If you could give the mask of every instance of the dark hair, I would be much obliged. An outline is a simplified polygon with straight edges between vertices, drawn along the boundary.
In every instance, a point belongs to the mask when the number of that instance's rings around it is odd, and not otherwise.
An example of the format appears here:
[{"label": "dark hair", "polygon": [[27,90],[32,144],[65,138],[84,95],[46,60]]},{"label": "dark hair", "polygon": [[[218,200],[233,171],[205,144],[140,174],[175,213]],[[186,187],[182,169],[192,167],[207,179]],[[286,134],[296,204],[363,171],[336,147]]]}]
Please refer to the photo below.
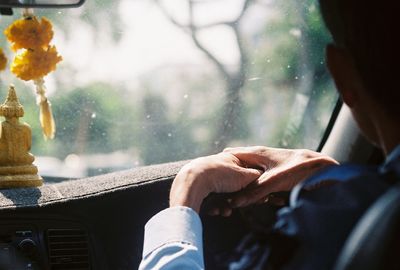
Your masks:
[{"label": "dark hair", "polygon": [[358,70],[367,90],[371,97],[375,98],[386,112],[393,114],[392,117],[400,118],[400,96],[399,85],[400,74],[398,74],[400,62],[399,55],[399,44],[396,37],[399,33],[399,17],[398,2],[395,0],[383,0],[379,1],[365,0],[319,0],[321,12],[326,24],[332,35],[333,39],[337,45],[346,49],[353,58],[355,65]]}]

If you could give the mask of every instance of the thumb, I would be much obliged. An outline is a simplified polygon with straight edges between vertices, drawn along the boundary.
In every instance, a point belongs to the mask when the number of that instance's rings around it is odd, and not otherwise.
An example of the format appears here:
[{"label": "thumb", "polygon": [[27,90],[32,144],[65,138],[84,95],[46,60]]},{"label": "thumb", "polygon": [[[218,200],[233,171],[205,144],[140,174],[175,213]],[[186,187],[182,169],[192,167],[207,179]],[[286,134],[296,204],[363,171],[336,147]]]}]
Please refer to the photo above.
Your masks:
[{"label": "thumb", "polygon": [[246,187],[247,185],[253,182],[259,178],[263,173],[263,171],[257,169],[251,168],[245,168],[241,167],[241,172],[243,176],[242,181],[242,188]]},{"label": "thumb", "polygon": [[216,179],[216,181],[213,181],[213,187],[211,192],[222,193],[236,192],[243,189],[251,183],[257,180],[261,176],[261,172],[255,169],[251,168],[245,168],[237,166],[232,173],[226,174],[225,177]]}]

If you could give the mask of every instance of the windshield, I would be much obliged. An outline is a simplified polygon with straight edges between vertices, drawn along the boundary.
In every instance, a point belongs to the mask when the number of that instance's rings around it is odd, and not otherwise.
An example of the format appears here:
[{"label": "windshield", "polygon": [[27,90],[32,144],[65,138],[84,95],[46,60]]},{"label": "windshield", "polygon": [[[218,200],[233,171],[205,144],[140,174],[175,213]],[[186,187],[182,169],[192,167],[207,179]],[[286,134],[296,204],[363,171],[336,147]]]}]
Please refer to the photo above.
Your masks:
[{"label": "windshield", "polygon": [[[48,17],[54,24],[55,35],[53,42],[64,59],[55,71],[45,78],[57,126],[55,140],[45,141],[41,132],[33,84],[20,81],[9,70],[1,74],[1,101],[6,97],[7,84],[14,83],[25,110],[24,120],[32,126],[32,152],[42,175],[66,177],[82,177],[146,165],[182,160],[218,152],[229,146],[260,145],[316,149],[325,130],[337,98],[324,61],[324,46],[331,40],[321,20],[316,2],[311,0],[183,0],[179,1],[133,0],[89,0],[78,9],[46,10],[35,10],[35,15]],[[1,16],[2,31],[15,19],[20,16],[18,9],[13,17]],[[14,56],[3,35],[0,42],[10,61]]]}]

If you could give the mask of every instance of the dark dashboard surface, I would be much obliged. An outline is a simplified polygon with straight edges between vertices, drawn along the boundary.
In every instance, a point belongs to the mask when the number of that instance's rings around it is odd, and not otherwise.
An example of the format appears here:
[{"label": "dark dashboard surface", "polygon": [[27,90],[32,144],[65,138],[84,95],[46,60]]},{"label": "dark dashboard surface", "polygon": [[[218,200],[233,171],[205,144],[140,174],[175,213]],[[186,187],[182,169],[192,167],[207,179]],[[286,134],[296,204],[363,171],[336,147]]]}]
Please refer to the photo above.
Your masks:
[{"label": "dark dashboard surface", "polygon": [[[142,232],[145,223],[151,213],[166,206],[159,202],[166,201],[167,190],[169,181],[117,192],[111,194],[36,208],[10,210],[0,213],[0,242],[3,247],[2,257],[6,256],[6,247],[14,259],[9,268],[3,267],[5,269],[137,269],[138,260],[141,252]],[[34,251],[24,252],[20,246],[23,240],[32,240],[35,244]],[[61,245],[59,249],[51,247],[59,240]],[[17,260],[26,267],[15,268]],[[29,233],[20,237],[16,234],[21,231]],[[81,246],[82,242],[86,242],[86,246]],[[31,268],[27,266],[31,264]]]},{"label": "dark dashboard surface", "polygon": [[[130,175],[142,179],[130,180],[132,184],[127,184],[125,180],[119,180],[112,174],[101,177],[98,182],[91,180],[86,181],[80,180],[73,182],[77,187],[87,185],[97,185],[97,192],[76,196],[74,189],[70,187],[70,194],[75,194],[68,199],[66,192],[68,184],[63,183],[65,189],[57,188],[62,194],[55,199],[50,196],[49,202],[42,199],[46,192],[46,186],[39,189],[26,189],[13,194],[5,190],[0,190],[0,262],[0,269],[126,269],[137,269],[140,262],[143,242],[144,226],[151,216],[168,206],[168,194],[173,175],[182,164],[167,165],[152,167],[157,172],[141,171],[130,172],[122,177],[128,179]],[[205,229],[204,244],[208,249],[205,255],[206,265],[212,265],[213,255],[224,253],[235,245],[247,230],[239,214],[235,214],[232,218],[203,217],[203,225]],[[106,189],[104,182],[109,178],[118,183],[111,189]],[[22,196],[29,196],[36,192],[36,206],[33,198],[22,198]],[[14,205],[8,205],[11,200]]]},{"label": "dark dashboard surface", "polygon": [[95,249],[89,246],[90,242],[88,238],[88,230],[78,223],[58,218],[51,219],[23,218],[11,218],[0,223],[0,269],[64,269],[71,265],[77,269],[90,269],[90,251]]},{"label": "dark dashboard surface", "polygon": [[143,227],[148,218],[157,211],[166,206],[169,187],[172,177],[183,163],[174,163],[164,165],[152,166],[85,179],[75,180],[54,184],[48,184],[38,188],[32,188],[9,190],[0,190],[0,269],[136,269],[141,256],[143,232]]}]

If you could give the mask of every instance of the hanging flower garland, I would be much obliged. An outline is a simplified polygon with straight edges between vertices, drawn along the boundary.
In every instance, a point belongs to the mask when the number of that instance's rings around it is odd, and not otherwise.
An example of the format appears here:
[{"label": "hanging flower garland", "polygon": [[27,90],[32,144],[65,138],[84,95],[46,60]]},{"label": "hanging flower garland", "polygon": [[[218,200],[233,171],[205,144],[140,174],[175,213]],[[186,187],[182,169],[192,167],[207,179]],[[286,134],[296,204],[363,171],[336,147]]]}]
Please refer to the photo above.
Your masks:
[{"label": "hanging flower garland", "polygon": [[7,66],[7,59],[2,49],[0,47],[0,72],[5,70]]},{"label": "hanging flower garland", "polygon": [[50,44],[54,34],[51,22],[44,17],[39,20],[31,11],[23,13],[23,18],[14,21],[4,32],[8,40],[12,44],[11,49],[17,53],[11,65],[11,72],[21,79],[27,81],[32,80],[36,86],[37,102],[40,108],[40,121],[45,139],[53,139],[55,134],[56,128],[51,109],[51,105],[46,95],[46,91],[44,77],[48,74],[56,69],[56,65],[63,59],[58,54],[56,47]]}]

